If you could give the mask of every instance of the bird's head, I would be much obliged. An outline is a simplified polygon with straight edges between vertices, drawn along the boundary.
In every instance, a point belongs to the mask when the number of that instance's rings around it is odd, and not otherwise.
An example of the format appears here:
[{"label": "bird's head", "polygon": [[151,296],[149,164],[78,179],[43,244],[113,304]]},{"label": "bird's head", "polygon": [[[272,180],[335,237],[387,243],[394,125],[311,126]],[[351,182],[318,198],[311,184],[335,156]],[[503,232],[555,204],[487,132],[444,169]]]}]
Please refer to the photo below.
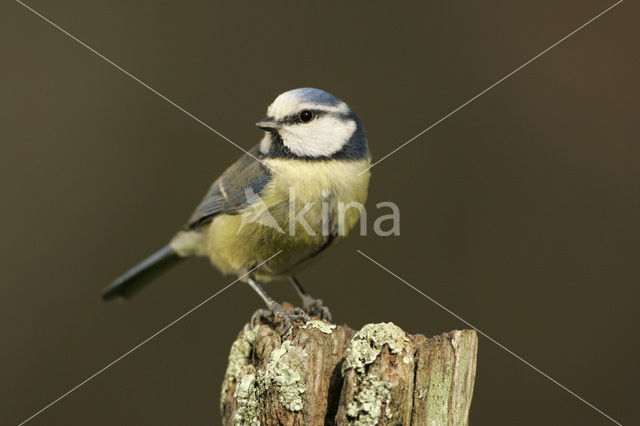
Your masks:
[{"label": "bird's head", "polygon": [[300,88],[280,94],[268,108],[266,118],[255,124],[266,132],[260,144],[260,151],[266,158],[299,158],[308,160],[337,158],[348,159],[363,159],[369,156],[365,134],[359,119],[347,104],[328,93],[318,89],[308,88]]}]

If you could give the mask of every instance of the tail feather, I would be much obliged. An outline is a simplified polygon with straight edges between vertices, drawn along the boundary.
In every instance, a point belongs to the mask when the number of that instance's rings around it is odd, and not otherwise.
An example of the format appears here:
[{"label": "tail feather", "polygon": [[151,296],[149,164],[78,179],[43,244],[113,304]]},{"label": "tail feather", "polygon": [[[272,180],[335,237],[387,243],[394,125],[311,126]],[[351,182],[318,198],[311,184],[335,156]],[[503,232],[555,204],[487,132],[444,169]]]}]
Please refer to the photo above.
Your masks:
[{"label": "tail feather", "polygon": [[183,259],[168,245],[150,256],[119,277],[106,287],[102,292],[102,296],[103,300],[109,300],[117,296],[128,298],[138,291],[146,284],[156,277],[172,267]]}]

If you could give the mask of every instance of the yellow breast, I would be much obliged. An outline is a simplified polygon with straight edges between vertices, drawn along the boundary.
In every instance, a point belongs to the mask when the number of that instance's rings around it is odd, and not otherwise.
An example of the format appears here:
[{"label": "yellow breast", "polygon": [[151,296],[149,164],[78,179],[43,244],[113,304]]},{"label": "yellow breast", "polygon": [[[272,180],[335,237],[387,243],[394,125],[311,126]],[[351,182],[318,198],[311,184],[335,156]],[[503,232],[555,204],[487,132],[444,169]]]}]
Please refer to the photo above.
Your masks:
[{"label": "yellow breast", "polygon": [[335,234],[339,228],[338,218],[339,212],[344,218],[341,228],[342,234],[332,240],[338,241],[351,230],[361,214],[357,208],[343,208],[366,202],[370,171],[359,174],[369,166],[369,160],[353,161],[330,160],[326,161],[309,161],[282,159],[268,159],[264,162],[272,169],[272,180],[264,189],[258,201],[238,215],[220,215],[212,221],[208,234],[208,251],[212,262],[225,273],[239,273],[260,263],[277,252],[283,251],[259,270],[257,276],[264,279],[289,274],[317,252],[326,242],[330,233]]}]

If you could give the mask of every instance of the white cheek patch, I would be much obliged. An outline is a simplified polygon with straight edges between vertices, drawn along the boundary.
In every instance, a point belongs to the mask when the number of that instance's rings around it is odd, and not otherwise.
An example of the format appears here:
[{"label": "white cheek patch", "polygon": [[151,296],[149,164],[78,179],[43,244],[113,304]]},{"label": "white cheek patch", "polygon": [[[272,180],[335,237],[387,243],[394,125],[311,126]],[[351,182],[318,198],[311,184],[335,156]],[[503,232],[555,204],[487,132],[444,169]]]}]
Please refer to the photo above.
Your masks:
[{"label": "white cheek patch", "polygon": [[338,152],[345,146],[356,130],[356,123],[352,120],[343,120],[329,115],[325,115],[306,123],[296,124],[287,126],[280,131],[284,145],[287,146],[292,153],[299,156],[318,157],[328,157]]},{"label": "white cheek patch", "polygon": [[265,134],[261,140],[259,145],[259,149],[262,154],[265,154],[270,150],[271,146],[271,136],[269,133],[265,133]]}]

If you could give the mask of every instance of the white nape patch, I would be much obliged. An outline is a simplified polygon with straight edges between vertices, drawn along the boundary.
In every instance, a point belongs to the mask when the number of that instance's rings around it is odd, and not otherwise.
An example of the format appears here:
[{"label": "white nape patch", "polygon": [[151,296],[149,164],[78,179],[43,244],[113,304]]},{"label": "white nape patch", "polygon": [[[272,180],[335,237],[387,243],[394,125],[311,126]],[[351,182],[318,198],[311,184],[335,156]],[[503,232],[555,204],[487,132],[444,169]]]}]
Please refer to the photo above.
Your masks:
[{"label": "white nape patch", "polygon": [[286,126],[279,131],[282,138],[284,145],[288,147],[291,152],[298,156],[321,157],[325,156],[329,157],[342,149],[353,135],[357,127],[355,121],[348,119],[347,120],[327,114],[314,119],[308,123],[296,124]]},{"label": "white nape patch", "polygon": [[259,146],[259,151],[263,154],[265,154],[270,150],[271,146],[271,137],[270,133],[265,132],[265,134],[261,140]]}]

